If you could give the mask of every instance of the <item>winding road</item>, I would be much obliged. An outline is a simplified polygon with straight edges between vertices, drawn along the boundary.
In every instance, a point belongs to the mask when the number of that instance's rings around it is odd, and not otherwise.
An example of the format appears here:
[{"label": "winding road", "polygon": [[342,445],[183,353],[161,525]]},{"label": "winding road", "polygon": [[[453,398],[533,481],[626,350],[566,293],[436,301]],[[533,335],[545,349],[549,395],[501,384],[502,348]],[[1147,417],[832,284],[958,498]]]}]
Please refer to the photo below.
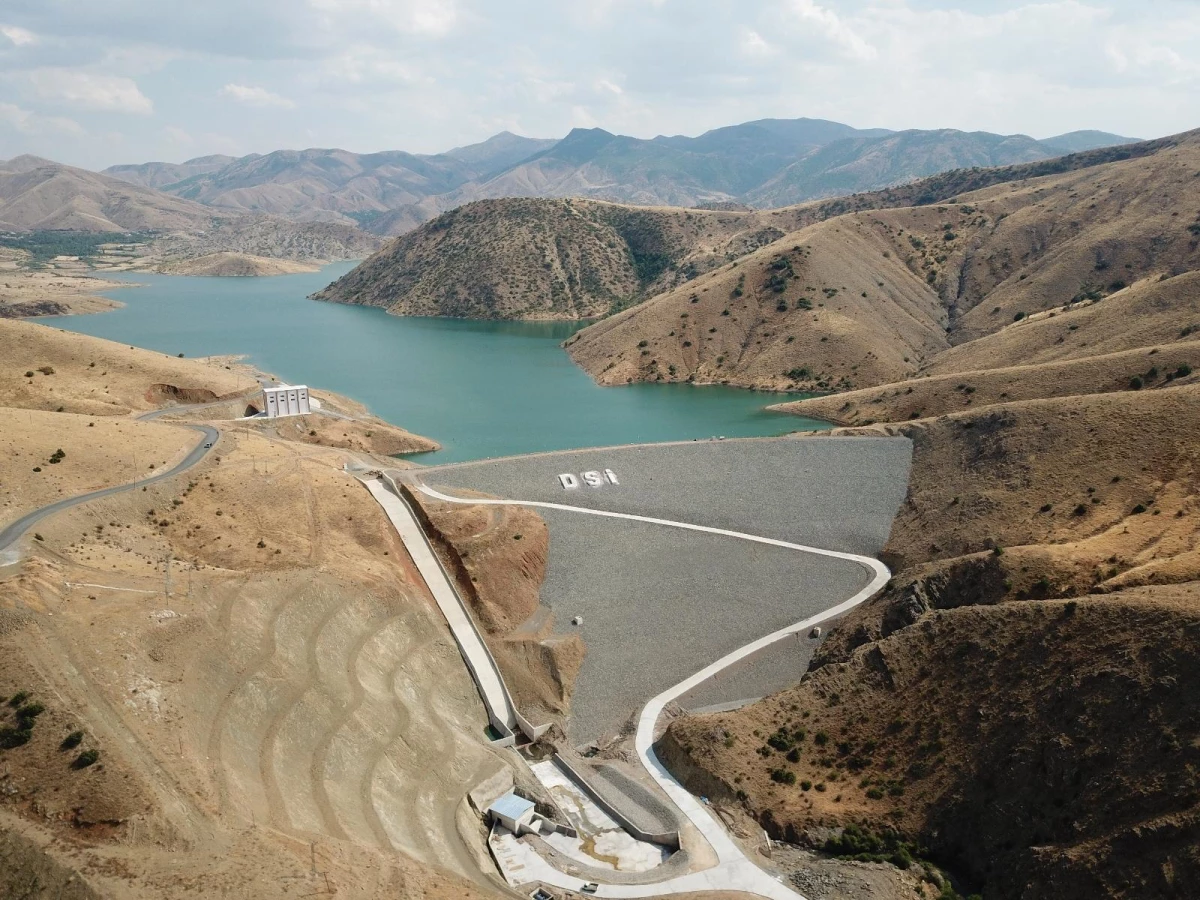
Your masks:
[{"label": "winding road", "polygon": [[[635,736],[635,750],[644,768],[708,842],[719,859],[717,866],[653,884],[600,884],[594,893],[595,897],[633,898],[716,890],[742,891],[773,900],[804,900],[801,896],[757,866],[736,843],[715,816],[665,768],[653,749],[656,724],[666,706],[719,672],[777,642],[839,616],[873,596],[886,584],[891,574],[885,564],[871,557],[820,548],[731,530],[659,518],[548,502],[504,499],[459,498],[439,492],[413,479],[415,488],[438,501],[468,505],[510,505],[553,509],[586,515],[629,520],[716,535],[849,561],[865,568],[871,577],[867,584],[854,595],[816,615],[776,631],[735,650],[651,699],[640,713]],[[556,887],[579,890],[580,878],[562,873],[547,864],[526,876]]]},{"label": "winding road", "polygon": [[[36,523],[54,514],[74,506],[169,479],[195,466],[215,447],[220,437],[220,432],[214,427],[202,424],[178,423],[182,427],[201,432],[202,438],[181,462],[171,468],[144,479],[63,499],[31,511],[0,530],[0,554],[5,553]],[[167,414],[219,405],[230,402],[224,400],[210,403],[171,407],[145,413],[136,417],[139,421],[148,421]]]}]

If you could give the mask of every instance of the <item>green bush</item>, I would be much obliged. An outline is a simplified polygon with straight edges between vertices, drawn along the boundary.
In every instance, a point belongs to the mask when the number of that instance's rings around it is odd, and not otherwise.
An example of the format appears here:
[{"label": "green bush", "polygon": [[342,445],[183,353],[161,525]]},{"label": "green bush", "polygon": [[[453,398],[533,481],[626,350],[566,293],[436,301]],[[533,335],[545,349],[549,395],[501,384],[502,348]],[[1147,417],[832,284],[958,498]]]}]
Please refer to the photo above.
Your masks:
[{"label": "green bush", "polygon": [[97,762],[99,758],[99,751],[91,748],[80,753],[72,763],[72,768],[77,769],[87,768]]},{"label": "green bush", "polygon": [[76,730],[67,735],[60,744],[60,750],[68,750],[73,749],[81,744],[84,737],[83,731]]},{"label": "green bush", "polygon": [[770,776],[772,781],[783,784],[792,785],[796,784],[796,777],[795,773],[784,769],[778,768],[771,771]]},{"label": "green bush", "polygon": [[1129,388],[1132,390],[1140,390],[1144,385],[1143,379],[1139,376],[1136,375],[1131,377],[1129,383]]},{"label": "green bush", "polygon": [[2,726],[0,729],[0,749],[12,749],[24,745],[31,739],[32,733],[32,728],[7,726]]}]

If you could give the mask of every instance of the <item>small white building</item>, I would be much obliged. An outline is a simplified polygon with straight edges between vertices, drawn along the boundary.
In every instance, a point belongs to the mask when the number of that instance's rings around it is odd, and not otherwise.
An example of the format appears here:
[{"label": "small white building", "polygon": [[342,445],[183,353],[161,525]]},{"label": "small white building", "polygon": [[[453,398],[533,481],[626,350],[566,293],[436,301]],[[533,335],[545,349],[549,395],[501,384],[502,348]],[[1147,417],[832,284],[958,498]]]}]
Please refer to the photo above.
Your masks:
[{"label": "small white building", "polygon": [[307,414],[311,413],[311,407],[308,388],[304,385],[280,385],[272,387],[263,386],[263,399],[265,415],[269,418]]},{"label": "small white building", "polygon": [[511,792],[500,797],[490,805],[487,812],[490,820],[494,822],[498,822],[515,835],[519,835],[534,830],[532,826],[535,810],[534,803]]}]

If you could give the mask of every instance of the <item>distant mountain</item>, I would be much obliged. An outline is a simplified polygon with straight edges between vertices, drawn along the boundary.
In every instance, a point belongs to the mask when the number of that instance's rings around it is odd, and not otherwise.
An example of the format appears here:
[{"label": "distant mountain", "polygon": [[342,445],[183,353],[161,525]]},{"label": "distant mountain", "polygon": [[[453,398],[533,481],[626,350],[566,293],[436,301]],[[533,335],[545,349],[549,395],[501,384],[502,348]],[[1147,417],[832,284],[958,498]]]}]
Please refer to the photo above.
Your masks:
[{"label": "distant mountain", "polygon": [[280,260],[305,261],[363,258],[378,248],[383,240],[349,223],[305,223],[282,217],[217,209],[126,181],[30,156],[24,156],[0,163],[0,231],[158,232],[150,245],[150,255],[171,260],[182,260],[215,253],[240,253]]},{"label": "distant mountain", "polygon": [[856,137],[835,141],[820,148],[789,166],[772,179],[749,193],[747,199],[756,206],[781,206],[813,199],[846,195],[879,189],[955,169],[1009,165],[1040,160],[1056,155],[1034,139],[1023,135],[1004,136],[983,132],[969,133],[947,129],[934,131],[902,131],[878,137]]},{"label": "distant mountain", "polygon": [[[338,149],[283,150],[237,158],[205,157],[180,164],[154,163],[112,167],[106,172],[141,183],[152,179],[166,192],[214,207],[287,216],[298,220],[365,224],[393,210],[414,205],[427,198],[448,193],[469,182],[483,180],[559,142],[527,138],[504,132],[486,141],[435,155],[421,155],[398,151],[358,154]],[[166,181],[174,173],[182,177]]]},{"label": "distant mountain", "polygon": [[533,139],[520,136],[504,131],[483,142],[453,149],[441,155],[453,158],[465,164],[486,178],[498,173],[540,152],[547,150],[558,143],[558,139]]},{"label": "distant mountain", "polygon": [[[220,157],[207,157],[174,166],[160,163],[115,167],[107,171],[215,207],[283,215],[302,221],[352,222],[381,235],[403,234],[442,213],[477,200],[513,197],[576,197],[647,206],[692,207],[736,203],[770,207],[878,189],[960,168],[1002,166],[1038,161],[1082,150],[1127,143],[1129,139],[1101,132],[1074,132],[1041,141],[1022,135],[1003,136],[982,132],[858,129],[825,119],[761,119],[715,129],[695,137],[676,135],[644,139],[615,134],[599,128],[573,130],[561,140],[531,139],[504,132],[482,142],[431,156],[392,151],[361,155],[335,149],[288,150],[239,158],[219,166]],[[174,182],[162,181],[176,174],[185,176]]]},{"label": "distant mountain", "polygon": [[1105,132],[1093,130],[1082,130],[1067,133],[1038,141],[1040,144],[1055,155],[1059,155],[1119,145],[1138,143],[1142,139],[1125,137]]},{"label": "distant mountain", "polygon": [[146,187],[159,189],[165,186],[177,183],[193,176],[214,172],[237,161],[236,157],[217,154],[195,158],[179,164],[153,162],[131,165],[116,165],[103,170],[103,174]]},{"label": "distant mountain", "polygon": [[230,215],[199,204],[114,178],[31,156],[22,156],[0,164],[0,229],[18,230],[141,231],[204,230],[215,219]]}]

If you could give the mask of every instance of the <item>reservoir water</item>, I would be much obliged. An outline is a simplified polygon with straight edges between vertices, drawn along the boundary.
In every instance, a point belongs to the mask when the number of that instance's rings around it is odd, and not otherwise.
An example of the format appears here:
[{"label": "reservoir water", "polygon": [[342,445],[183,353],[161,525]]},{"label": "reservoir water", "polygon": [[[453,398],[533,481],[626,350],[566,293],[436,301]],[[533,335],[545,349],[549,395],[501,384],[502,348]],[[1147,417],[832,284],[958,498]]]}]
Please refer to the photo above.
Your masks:
[{"label": "reservoir water", "polygon": [[762,436],[825,426],[815,421],[763,411],[763,406],[784,397],[718,386],[647,384],[600,388],[572,362],[559,344],[582,325],[574,323],[490,322],[392,316],[378,309],[317,302],[306,298],[354,266],[339,262],[314,273],[258,278],[217,278],[125,273],[106,277],[142,285],[109,292],[126,306],[110,312],[38,320],[74,331],[187,357],[235,354],[286,382],[307,384],[351,397],[387,421],[440,442],[444,450],[416,457],[421,463],[439,463],[559,449],[725,436]]}]

